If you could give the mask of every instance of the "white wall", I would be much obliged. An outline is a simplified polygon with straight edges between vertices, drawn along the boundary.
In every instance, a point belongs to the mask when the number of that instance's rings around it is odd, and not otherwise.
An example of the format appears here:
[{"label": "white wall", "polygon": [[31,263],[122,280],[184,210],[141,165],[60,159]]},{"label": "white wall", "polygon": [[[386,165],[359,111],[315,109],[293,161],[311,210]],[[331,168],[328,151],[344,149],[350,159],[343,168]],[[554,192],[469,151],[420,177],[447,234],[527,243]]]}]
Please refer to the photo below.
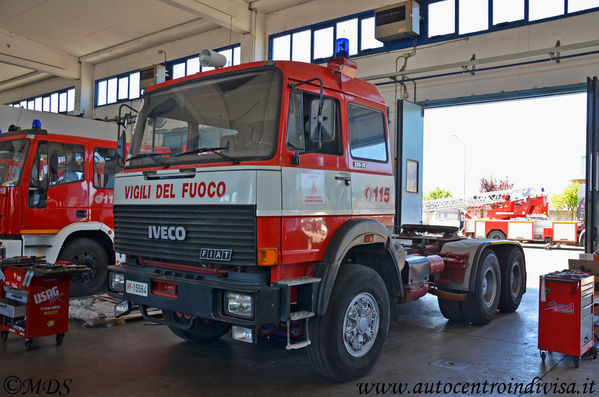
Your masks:
[{"label": "white wall", "polygon": [[[564,45],[599,39],[599,12],[595,12],[503,31],[472,36],[467,40],[449,42],[439,45],[419,47],[415,56],[409,59],[407,70],[469,60],[474,53],[477,59],[552,47],[558,39]],[[449,98],[562,85],[585,82],[586,76],[599,75],[599,55],[593,55],[579,58],[563,60],[559,63],[549,62],[533,65],[509,68],[488,72],[478,72],[474,75],[467,73],[455,76],[418,81],[417,100]],[[230,36],[228,29],[220,28],[95,65],[94,79],[98,79],[136,69],[163,61],[164,55],[156,53],[160,49],[165,50],[169,60],[198,53],[202,48],[216,48],[239,42],[241,37],[234,33]],[[367,2],[360,0],[314,0],[266,16],[266,31],[267,35],[368,10],[379,6],[391,4],[395,1],[374,0]],[[57,78],[42,81],[0,93],[0,103],[6,103],[75,85],[73,81]],[[396,57],[409,49],[355,59],[358,64],[358,77],[394,72]],[[94,118],[114,117],[118,110],[118,104],[94,109]],[[380,87],[393,113],[394,85]],[[413,100],[412,83],[406,83],[409,90],[409,100]],[[514,60],[518,62],[550,57],[545,56]],[[439,72],[459,71],[459,68]],[[578,50],[561,55],[586,51]],[[495,66],[500,64],[484,65]]]}]

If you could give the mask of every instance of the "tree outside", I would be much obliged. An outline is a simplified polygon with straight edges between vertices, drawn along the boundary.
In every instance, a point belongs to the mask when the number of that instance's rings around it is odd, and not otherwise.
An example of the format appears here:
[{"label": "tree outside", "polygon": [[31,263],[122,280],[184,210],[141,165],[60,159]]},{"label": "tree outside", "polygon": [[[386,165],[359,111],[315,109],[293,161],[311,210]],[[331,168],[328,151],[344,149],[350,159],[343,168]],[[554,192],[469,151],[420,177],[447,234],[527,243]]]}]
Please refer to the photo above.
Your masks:
[{"label": "tree outside", "polygon": [[433,200],[445,198],[451,198],[452,196],[451,192],[447,190],[437,187],[434,189],[426,193],[425,194],[423,198],[424,201],[428,201]]},{"label": "tree outside", "polygon": [[514,184],[510,182],[508,178],[501,179],[497,179],[492,176],[486,178],[481,176],[480,183],[479,192],[483,193],[504,190],[508,190],[513,188]]},{"label": "tree outside", "polygon": [[575,217],[575,212],[577,208],[578,202],[578,191],[579,183],[571,183],[566,187],[562,193],[551,196],[551,204],[553,208],[558,209],[564,209],[570,211],[573,220]]}]

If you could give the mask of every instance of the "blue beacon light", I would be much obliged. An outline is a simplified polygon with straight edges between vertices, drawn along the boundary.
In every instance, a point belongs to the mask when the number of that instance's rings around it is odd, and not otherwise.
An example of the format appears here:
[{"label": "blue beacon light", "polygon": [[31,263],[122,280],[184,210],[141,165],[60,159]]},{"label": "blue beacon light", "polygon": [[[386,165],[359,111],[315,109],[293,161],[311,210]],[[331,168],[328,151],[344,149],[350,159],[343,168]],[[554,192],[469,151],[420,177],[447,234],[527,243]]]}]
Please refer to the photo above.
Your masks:
[{"label": "blue beacon light", "polygon": [[336,41],[335,49],[335,53],[336,57],[350,58],[349,57],[349,40],[345,38],[338,38]]},{"label": "blue beacon light", "polygon": [[35,129],[41,129],[41,121],[38,119],[34,119],[32,124],[32,128]]}]

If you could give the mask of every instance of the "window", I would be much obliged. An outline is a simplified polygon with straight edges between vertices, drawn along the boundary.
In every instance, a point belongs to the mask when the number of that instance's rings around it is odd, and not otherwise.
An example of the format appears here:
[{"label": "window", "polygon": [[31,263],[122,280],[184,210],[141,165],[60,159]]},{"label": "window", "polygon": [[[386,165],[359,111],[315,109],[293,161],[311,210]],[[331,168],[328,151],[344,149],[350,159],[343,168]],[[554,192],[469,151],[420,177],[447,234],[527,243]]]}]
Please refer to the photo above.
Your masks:
[{"label": "window", "polygon": [[48,96],[43,98],[43,105],[42,110],[48,112],[50,111],[50,97]]},{"label": "window", "polygon": [[58,113],[59,105],[59,95],[58,93],[54,93],[50,95],[50,111],[54,113]]},{"label": "window", "polygon": [[525,7],[524,0],[493,0],[493,24],[495,25],[514,21],[523,20],[524,16]]},{"label": "window", "polygon": [[114,188],[114,180],[115,174],[119,172],[119,164],[116,153],[116,149],[102,148],[94,148],[93,182],[94,187],[112,189]]},{"label": "window", "polygon": [[59,112],[66,112],[67,110],[67,93],[65,92],[63,92],[59,94]]},{"label": "window", "polygon": [[42,111],[42,97],[38,97],[34,99],[35,103],[35,110],[38,111]]},{"label": "window", "polygon": [[292,50],[291,59],[295,61],[307,62],[308,64],[311,60],[311,30],[305,30],[292,34],[292,44],[293,42]]},{"label": "window", "polygon": [[129,79],[129,95],[130,99],[134,99],[139,98],[140,94],[140,74],[139,72],[135,72],[130,74]]},{"label": "window", "polygon": [[195,74],[200,72],[200,68],[199,55],[198,57],[194,57],[187,60],[187,64],[186,69],[187,75],[190,75]]},{"label": "window", "polygon": [[444,0],[437,2],[428,4],[428,37],[439,36],[454,33],[455,31],[455,0]]},{"label": "window", "polygon": [[350,44],[349,52],[349,56],[354,55],[358,53],[358,18],[348,20],[336,23],[336,39],[341,38],[345,38],[349,40],[349,46]]},{"label": "window", "polygon": [[348,123],[350,139],[350,151],[353,158],[365,159],[374,161],[387,162],[387,157],[386,134],[384,117],[383,112],[352,103],[348,107]]},{"label": "window", "polygon": [[126,77],[120,78],[118,81],[118,100],[127,99],[128,99],[129,95],[128,91],[129,87],[129,78],[127,75]]},{"label": "window", "polygon": [[599,7],[599,0],[569,0],[568,3],[568,12],[570,13],[588,9]]},{"label": "window", "polygon": [[50,187],[54,186],[69,183],[80,181],[84,180],[84,149],[83,145],[79,145],[63,143],[51,143],[49,169],[50,167]]},{"label": "window", "polygon": [[290,35],[287,35],[278,37],[273,40],[273,53],[272,60],[289,60],[290,54],[291,43],[290,42]]},{"label": "window", "polygon": [[488,21],[489,17],[488,0],[459,0],[459,34],[467,34],[488,29]]},{"label": "window", "polygon": [[418,183],[419,165],[418,161],[408,159],[406,162],[406,191],[409,193],[418,193]]},{"label": "window", "polygon": [[[297,90],[292,92],[290,98],[289,113],[287,131],[287,148],[293,151],[302,151],[336,155],[342,154],[342,149],[339,124],[339,104],[337,100],[325,97],[323,101],[323,129],[322,134],[319,134],[317,121],[319,101],[319,95]],[[319,135],[321,143],[319,149]]]},{"label": "window", "polygon": [[115,103],[117,100],[117,85],[118,83],[117,78],[112,78],[108,80],[108,84],[107,93],[108,91],[107,98],[107,103]]},{"label": "window", "polygon": [[107,86],[107,81],[102,81],[97,84],[97,102],[96,102],[98,106],[104,105],[106,104]]},{"label": "window", "polygon": [[326,28],[314,31],[314,50],[313,59],[329,58],[333,56],[333,50],[334,46],[333,39],[334,27]]},{"label": "window", "polygon": [[74,89],[69,89],[67,92],[67,111],[73,111],[75,107],[75,89],[73,88]]},{"label": "window", "polygon": [[564,13],[564,0],[529,0],[529,21],[532,21],[551,17],[560,15]]},{"label": "window", "polygon": [[362,19],[361,24],[361,50],[377,48],[383,47],[383,43],[375,38],[375,23],[374,16],[369,18]]},{"label": "window", "polygon": [[38,145],[36,155],[32,167],[29,181],[28,198],[28,208],[45,208],[46,206],[48,179],[48,143],[44,141],[40,141]]}]

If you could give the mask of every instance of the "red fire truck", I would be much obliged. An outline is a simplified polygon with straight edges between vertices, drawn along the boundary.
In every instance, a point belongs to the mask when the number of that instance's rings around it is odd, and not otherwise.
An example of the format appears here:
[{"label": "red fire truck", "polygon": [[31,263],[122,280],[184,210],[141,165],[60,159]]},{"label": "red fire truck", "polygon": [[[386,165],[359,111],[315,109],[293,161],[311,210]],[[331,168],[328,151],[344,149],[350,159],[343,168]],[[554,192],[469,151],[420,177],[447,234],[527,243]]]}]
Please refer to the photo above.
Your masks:
[{"label": "red fire truck", "polygon": [[[64,260],[86,265],[91,268],[91,272],[74,278],[71,285],[71,295],[76,296],[89,294],[105,289],[107,272],[106,267],[114,262],[113,239],[113,216],[112,211],[114,178],[119,163],[116,158],[115,123],[110,123],[16,108],[1,105],[0,110],[0,209],[0,242],[5,251],[6,257],[23,256],[45,256],[49,263]],[[33,126],[34,128],[22,129],[17,126]]]},{"label": "red fire truck", "polygon": [[[517,242],[463,239],[457,236],[457,228],[399,224],[401,206],[396,199],[405,189],[416,190],[416,180],[396,187],[394,174],[406,176],[405,159],[399,157],[395,171],[387,128],[387,108],[376,86],[356,78],[356,64],[347,58],[336,58],[324,66],[295,62],[265,61],[218,69],[166,82],[149,88],[144,96],[124,172],[117,175],[115,189],[115,249],[126,257],[122,265],[109,267],[109,289],[138,305],[146,319],[167,325],[178,337],[198,343],[209,343],[231,330],[232,339],[255,344],[258,336],[278,332],[287,336],[287,349],[305,348],[316,369],[331,380],[346,381],[367,374],[383,350],[388,331],[391,305],[417,299],[429,292],[437,294],[442,314],[450,320],[482,325],[488,323],[498,310],[516,311],[526,287],[524,252]],[[146,315],[148,307],[162,308],[164,316],[157,319]]]}]

